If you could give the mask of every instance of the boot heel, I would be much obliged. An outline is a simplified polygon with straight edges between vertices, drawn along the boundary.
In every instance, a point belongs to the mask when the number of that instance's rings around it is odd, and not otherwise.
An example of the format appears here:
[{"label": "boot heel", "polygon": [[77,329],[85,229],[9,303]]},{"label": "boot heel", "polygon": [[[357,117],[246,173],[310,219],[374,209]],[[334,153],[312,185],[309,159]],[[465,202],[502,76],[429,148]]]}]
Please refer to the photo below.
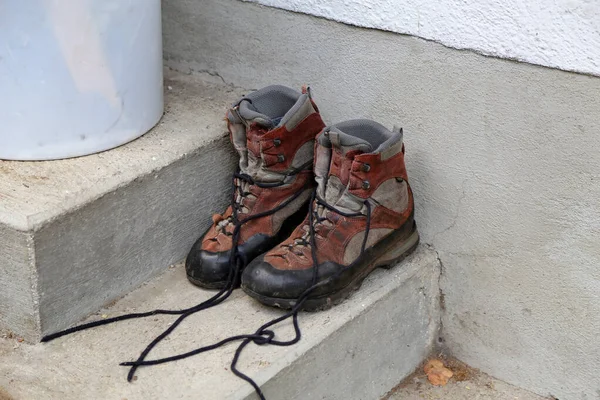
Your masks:
[{"label": "boot heel", "polygon": [[415,223],[414,229],[410,236],[407,239],[400,243],[394,248],[387,252],[380,258],[375,262],[375,267],[386,269],[390,269],[396,264],[401,261],[413,252],[418,246],[420,238]]}]

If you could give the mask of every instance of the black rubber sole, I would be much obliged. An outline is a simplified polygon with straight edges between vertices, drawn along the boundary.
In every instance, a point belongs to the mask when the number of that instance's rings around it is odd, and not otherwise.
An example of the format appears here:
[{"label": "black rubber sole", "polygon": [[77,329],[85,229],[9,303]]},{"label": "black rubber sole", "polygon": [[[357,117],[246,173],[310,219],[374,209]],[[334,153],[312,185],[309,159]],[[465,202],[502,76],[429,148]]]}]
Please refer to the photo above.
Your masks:
[{"label": "black rubber sole", "polygon": [[[368,263],[361,273],[356,275],[354,279],[345,286],[337,291],[316,297],[309,297],[302,305],[301,310],[306,311],[319,311],[328,309],[343,302],[359,289],[367,276],[377,268],[390,269],[410,255],[419,245],[420,238],[415,223],[414,228],[409,237],[395,248],[382,254]],[[254,292],[247,288],[243,287],[244,292],[253,298],[265,305],[285,309],[292,309],[296,304],[298,299],[288,299],[265,296]]]},{"label": "black rubber sole", "polygon": [[[227,283],[227,281],[212,282],[206,282],[198,280],[186,274],[188,280],[193,284],[204,289],[213,290],[220,290],[226,287]],[[239,281],[235,287],[239,287],[240,283]]]}]

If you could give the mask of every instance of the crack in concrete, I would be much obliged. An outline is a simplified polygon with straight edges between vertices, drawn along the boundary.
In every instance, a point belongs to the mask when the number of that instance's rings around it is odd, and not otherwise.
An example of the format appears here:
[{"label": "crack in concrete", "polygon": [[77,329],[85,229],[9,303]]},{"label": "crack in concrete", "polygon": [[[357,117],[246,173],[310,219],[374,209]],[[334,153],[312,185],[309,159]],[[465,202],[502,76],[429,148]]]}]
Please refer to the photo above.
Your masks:
[{"label": "crack in concrete", "polygon": [[196,71],[198,73],[205,73],[211,76],[220,78],[222,82],[226,85],[231,86],[233,86],[233,84],[227,82],[217,71],[206,69],[201,69]]},{"label": "crack in concrete", "polygon": [[[212,77],[219,78],[223,84],[231,88],[236,89],[240,89],[246,91],[253,91],[257,89],[243,87],[227,81],[225,79],[218,71],[212,69],[204,68],[196,68],[192,65],[189,65],[189,62],[184,60],[178,60],[170,58],[165,58],[166,63],[165,67],[173,71],[184,74],[188,75],[199,74],[206,74]],[[185,63],[182,65],[168,65],[169,62],[179,63],[180,64]]]},{"label": "crack in concrete", "polygon": [[445,294],[442,288],[442,280],[445,273],[445,269],[443,261],[441,259],[439,252],[430,244],[426,243],[429,249],[434,252],[439,266],[439,271],[437,284],[439,292],[439,298],[438,302],[439,310],[439,316],[437,338],[436,342],[434,347],[436,352],[444,351],[445,349],[443,334],[443,317],[445,313],[446,309],[445,298]]},{"label": "crack in concrete", "polygon": [[440,348],[444,348],[444,339],[443,320],[446,310],[445,298],[445,294],[442,285],[442,280],[445,273],[445,268],[443,262],[440,257],[438,251],[432,248],[436,255],[439,265],[438,285],[439,295],[439,306],[440,310],[439,321],[437,347]]},{"label": "crack in concrete", "polygon": [[461,191],[462,193],[458,200],[458,202],[453,218],[452,216],[452,221],[450,225],[440,231],[433,234],[431,240],[433,243],[437,237],[455,227],[457,223],[462,203],[466,196],[466,191],[465,187],[467,182],[470,178],[465,178],[461,185]]}]

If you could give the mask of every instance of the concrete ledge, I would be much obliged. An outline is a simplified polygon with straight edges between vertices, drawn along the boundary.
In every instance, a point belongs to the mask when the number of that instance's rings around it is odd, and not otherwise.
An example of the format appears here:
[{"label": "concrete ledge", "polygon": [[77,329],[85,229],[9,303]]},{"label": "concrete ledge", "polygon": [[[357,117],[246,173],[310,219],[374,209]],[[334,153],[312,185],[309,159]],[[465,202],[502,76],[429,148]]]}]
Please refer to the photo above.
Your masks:
[{"label": "concrete ledge", "polygon": [[166,71],[166,105],[164,118],[153,130],[138,140],[114,150],[82,158],[47,162],[0,162],[0,248],[2,271],[0,278],[0,329],[9,330],[32,341],[47,333],[69,326],[134,288],[171,264],[182,259],[193,242],[207,226],[211,214],[221,209],[227,202],[231,172],[235,163],[222,120],[226,106],[243,94],[241,89],[204,82],[195,76]]},{"label": "concrete ledge", "polygon": [[[374,272],[350,299],[329,311],[303,314],[299,317],[304,339],[292,347],[247,346],[238,366],[262,386],[268,399],[378,399],[414,370],[429,352],[438,335],[439,311],[439,263],[434,252],[423,246],[393,270]],[[125,379],[127,369],[117,363],[135,358],[148,343],[175,318],[161,316],[135,321],[127,321],[78,333],[46,344],[29,345],[10,340],[0,340],[0,386],[17,400],[74,399],[89,398],[141,400],[150,398],[181,399],[194,398],[239,400],[256,398],[250,386],[228,371],[235,347],[233,344],[209,353],[168,364],[139,369],[135,382],[128,384]],[[282,314],[281,310],[263,307],[237,290],[232,297],[219,306],[190,317],[151,354],[151,358],[173,355],[215,342],[230,335],[252,332],[265,322]],[[200,302],[213,294],[188,284],[182,267],[178,266],[123,298],[113,306],[100,312],[91,319],[156,308],[183,308]],[[293,331],[289,322],[275,329],[279,338],[292,337]]]}]

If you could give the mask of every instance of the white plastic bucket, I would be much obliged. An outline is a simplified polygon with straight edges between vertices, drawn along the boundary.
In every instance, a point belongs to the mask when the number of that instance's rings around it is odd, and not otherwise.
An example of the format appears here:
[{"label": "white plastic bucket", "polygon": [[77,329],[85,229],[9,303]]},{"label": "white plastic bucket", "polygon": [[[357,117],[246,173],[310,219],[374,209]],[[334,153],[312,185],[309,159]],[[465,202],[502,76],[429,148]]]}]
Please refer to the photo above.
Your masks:
[{"label": "white plastic bucket", "polygon": [[153,127],[161,117],[163,110],[161,6],[158,0],[0,0],[0,159],[25,160],[48,160],[85,155],[113,148],[139,137]]}]

